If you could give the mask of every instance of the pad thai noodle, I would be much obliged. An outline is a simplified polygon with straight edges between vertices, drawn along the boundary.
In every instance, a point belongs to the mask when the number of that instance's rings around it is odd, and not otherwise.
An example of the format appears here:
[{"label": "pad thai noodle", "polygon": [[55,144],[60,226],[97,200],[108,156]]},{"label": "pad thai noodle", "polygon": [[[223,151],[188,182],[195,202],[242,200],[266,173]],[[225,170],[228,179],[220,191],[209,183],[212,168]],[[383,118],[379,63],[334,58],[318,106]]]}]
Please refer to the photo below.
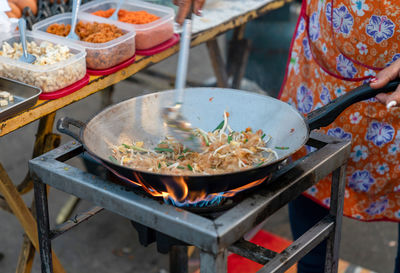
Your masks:
[{"label": "pad thai noodle", "polygon": [[131,168],[150,172],[175,175],[206,175],[228,173],[260,166],[278,158],[277,154],[273,149],[266,147],[271,137],[266,135],[261,129],[254,132],[251,128],[247,128],[243,131],[235,131],[229,126],[228,121],[229,113],[224,111],[224,119],[213,132],[206,132],[199,128],[194,130],[194,134],[201,138],[204,147],[203,152],[200,153],[189,150],[172,137],[167,137],[153,149],[145,148],[142,140],[132,141],[129,143],[122,143],[118,146],[111,147],[112,154],[109,159],[114,163],[118,164]]}]

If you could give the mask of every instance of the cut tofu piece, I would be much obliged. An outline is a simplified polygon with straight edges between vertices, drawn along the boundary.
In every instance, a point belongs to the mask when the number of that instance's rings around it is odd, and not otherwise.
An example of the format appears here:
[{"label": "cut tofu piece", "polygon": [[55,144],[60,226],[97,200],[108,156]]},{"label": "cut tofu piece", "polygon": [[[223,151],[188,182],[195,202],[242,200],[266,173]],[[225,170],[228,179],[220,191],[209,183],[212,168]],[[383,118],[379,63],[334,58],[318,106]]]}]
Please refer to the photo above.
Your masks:
[{"label": "cut tofu piece", "polygon": [[13,102],[14,100],[14,96],[10,94],[8,98],[9,103],[10,102]]},{"label": "cut tofu piece", "polygon": [[6,91],[0,91],[0,99],[8,99],[10,95],[10,93]]},{"label": "cut tofu piece", "polygon": [[0,107],[3,107],[8,105],[8,100],[2,99],[0,99]]}]

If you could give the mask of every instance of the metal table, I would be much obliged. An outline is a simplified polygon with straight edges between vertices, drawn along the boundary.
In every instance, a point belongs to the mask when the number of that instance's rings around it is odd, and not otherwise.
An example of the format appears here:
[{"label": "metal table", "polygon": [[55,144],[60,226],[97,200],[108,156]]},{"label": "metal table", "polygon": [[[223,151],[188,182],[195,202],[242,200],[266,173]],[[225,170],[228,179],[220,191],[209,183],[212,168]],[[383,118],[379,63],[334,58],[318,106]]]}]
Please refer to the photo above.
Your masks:
[{"label": "metal table", "polygon": [[[323,240],[327,239],[326,272],[337,272],[344,194],[346,161],[350,154],[351,144],[320,134],[312,133],[308,145],[318,148],[312,154],[284,167],[276,173],[271,181],[261,186],[255,191],[245,195],[243,199],[231,208],[211,219],[182,208],[173,207],[143,193],[141,189],[137,191],[128,191],[122,186],[100,178],[64,163],[63,162],[83,152],[83,148],[79,143],[71,142],[30,161],[29,165],[34,183],[42,273],[52,273],[51,240],[57,237],[91,217],[104,208],[187,244],[195,246],[200,249],[200,268],[202,273],[215,272],[226,272],[228,250],[257,262],[266,265],[258,272],[284,272]],[[332,193],[329,214],[281,253],[276,253],[243,240],[243,236],[279,209],[332,172]],[[46,188],[46,184],[85,200],[90,201],[99,206],[74,218],[74,219],[50,231]],[[185,272],[187,266],[175,267],[174,272]],[[183,255],[178,255],[174,252],[174,257],[184,259]]]}]

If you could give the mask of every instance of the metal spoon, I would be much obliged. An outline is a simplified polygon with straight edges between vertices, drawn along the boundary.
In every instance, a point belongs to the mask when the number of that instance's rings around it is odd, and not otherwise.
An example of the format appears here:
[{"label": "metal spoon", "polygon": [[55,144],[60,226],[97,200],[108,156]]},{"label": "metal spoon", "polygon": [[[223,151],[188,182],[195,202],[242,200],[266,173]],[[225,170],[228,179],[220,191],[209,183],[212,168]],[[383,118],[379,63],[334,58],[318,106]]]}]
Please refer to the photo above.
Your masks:
[{"label": "metal spoon", "polygon": [[26,35],[26,23],[25,19],[21,18],[18,22],[18,26],[20,35],[20,39],[22,44],[23,51],[23,55],[19,58],[19,62],[20,61],[28,63],[32,63],[36,61],[36,57],[34,55],[30,54],[27,52]]},{"label": "metal spoon", "polygon": [[191,35],[192,28],[191,11],[183,23],[183,24],[178,61],[177,73],[175,85],[175,105],[171,107],[167,107],[163,109],[162,114],[164,121],[173,137],[183,144],[187,147],[195,151],[201,151],[202,148],[200,138],[195,135],[192,128],[191,123],[186,120],[181,113],[181,109],[183,101],[187,73],[188,59],[190,47]]},{"label": "metal spoon", "polygon": [[119,17],[118,16],[119,11],[121,7],[124,2],[124,0],[120,0],[118,3],[116,8],[114,12],[109,18],[109,19],[113,20],[118,21]]},{"label": "metal spoon", "polygon": [[66,38],[73,40],[80,40],[79,36],[75,33],[75,30],[77,21],[77,17],[79,8],[81,1],[82,0],[73,0],[72,15],[71,28],[69,33],[67,37]]}]

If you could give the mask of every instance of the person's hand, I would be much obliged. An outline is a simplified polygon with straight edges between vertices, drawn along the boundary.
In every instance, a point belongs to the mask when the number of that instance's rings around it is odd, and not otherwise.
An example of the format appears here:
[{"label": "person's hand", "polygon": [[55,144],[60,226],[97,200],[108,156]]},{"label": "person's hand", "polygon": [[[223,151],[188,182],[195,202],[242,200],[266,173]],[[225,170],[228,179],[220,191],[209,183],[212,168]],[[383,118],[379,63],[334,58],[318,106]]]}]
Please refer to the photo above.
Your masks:
[{"label": "person's hand", "polygon": [[[389,66],[378,73],[375,78],[370,81],[370,86],[375,89],[384,87],[390,81],[400,77],[400,59],[398,59]],[[389,108],[396,106],[400,106],[400,84],[395,91],[391,94],[381,93],[376,96],[379,102],[383,103],[385,105]]]},{"label": "person's hand", "polygon": [[179,8],[178,13],[176,17],[176,22],[182,25],[186,17],[189,13],[192,6],[193,4],[193,8],[192,12],[200,17],[202,14],[201,10],[205,2],[205,0],[173,0],[174,4],[178,6]]}]

